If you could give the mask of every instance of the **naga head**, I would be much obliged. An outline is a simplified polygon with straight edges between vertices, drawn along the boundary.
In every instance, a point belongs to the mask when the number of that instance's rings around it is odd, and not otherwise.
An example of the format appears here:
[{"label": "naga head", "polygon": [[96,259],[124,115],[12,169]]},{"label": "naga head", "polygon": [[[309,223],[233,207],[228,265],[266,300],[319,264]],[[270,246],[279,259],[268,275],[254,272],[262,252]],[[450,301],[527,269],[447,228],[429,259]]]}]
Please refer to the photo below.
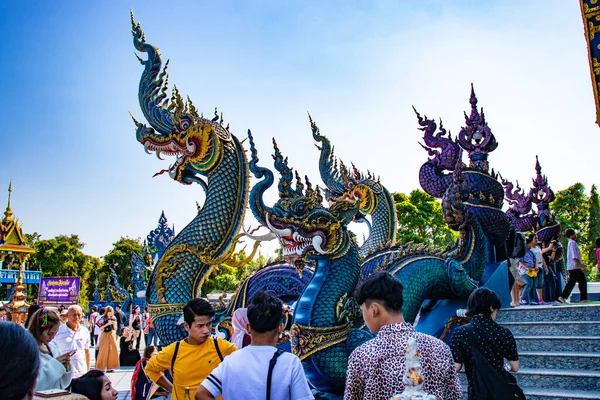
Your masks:
[{"label": "naga head", "polygon": [[132,116],[137,128],[136,137],[147,153],[154,152],[160,160],[164,155],[176,157],[174,163],[168,168],[158,172],[155,176],[167,172],[172,179],[184,184],[199,183],[205,188],[207,187],[196,175],[207,175],[217,167],[223,155],[223,143],[233,140],[228,127],[224,127],[222,118],[215,109],[215,118],[208,119],[199,114],[190,99],[184,100],[175,86],[169,99],[167,92],[168,88],[167,61],[161,71],[162,62],[160,53],[156,47],[146,42],[140,23],[136,23],[132,12],[131,16],[134,47],[139,51],[147,53],[148,57],[146,61],[137,56],[144,69],[139,86],[139,101],[142,111],[150,126],[140,123]]},{"label": "naga head", "polygon": [[525,194],[524,189],[520,188],[518,180],[516,187],[509,181],[505,179],[500,176],[500,179],[505,190],[505,197],[507,201],[510,206],[509,212],[517,216],[521,215],[525,215],[531,212],[532,208],[532,204],[531,200],[528,195]]},{"label": "naga head", "polygon": [[384,188],[368,170],[366,174],[361,172],[351,163],[351,170],[341,161],[334,156],[334,150],[328,138],[320,133],[320,130],[309,114],[310,121],[313,139],[320,144],[315,146],[320,150],[319,168],[321,177],[326,187],[324,191],[325,199],[331,204],[341,201],[359,202],[359,208],[355,220],[360,221],[373,212],[377,204],[377,196],[383,192]]},{"label": "naga head", "polygon": [[439,132],[435,133],[437,129],[437,125],[434,120],[428,119],[427,116],[422,117],[413,106],[418,119],[419,125],[421,126],[420,130],[423,131],[423,139],[426,144],[420,144],[428,153],[430,157],[430,161],[438,167],[443,170],[453,171],[459,158],[460,151],[460,147],[452,137],[450,133],[444,128],[441,119],[440,124]]},{"label": "naga head", "polygon": [[[274,141],[274,165],[280,176],[278,187],[279,191],[279,199],[273,207],[267,207],[262,200],[263,193],[273,182],[273,174],[265,168],[257,166],[258,159],[252,136],[249,134],[252,157],[250,164],[250,169],[257,178],[266,177],[264,181],[257,183],[252,189],[250,206],[255,216],[261,223],[269,228],[274,237],[280,241],[282,247],[284,259],[298,268],[302,267],[306,260],[324,258],[337,258],[342,256],[347,252],[352,241],[346,228],[356,214],[360,205],[360,201],[342,200],[336,202],[328,208],[323,206],[323,198],[319,187],[313,188],[307,177],[303,182],[298,173],[294,174]],[[296,182],[294,188],[293,181],[295,176]]]}]

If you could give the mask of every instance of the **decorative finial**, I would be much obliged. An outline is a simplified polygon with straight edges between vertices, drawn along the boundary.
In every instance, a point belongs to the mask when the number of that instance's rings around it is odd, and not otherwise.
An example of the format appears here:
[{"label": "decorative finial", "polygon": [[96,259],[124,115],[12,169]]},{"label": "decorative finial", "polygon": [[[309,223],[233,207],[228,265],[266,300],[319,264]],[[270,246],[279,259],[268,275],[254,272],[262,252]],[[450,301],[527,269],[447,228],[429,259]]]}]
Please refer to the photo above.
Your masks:
[{"label": "decorative finial", "polygon": [[8,192],[8,201],[6,210],[4,214],[5,216],[5,220],[8,221],[12,221],[13,212],[12,212],[11,207],[11,203],[12,183],[12,179],[9,183]]},{"label": "decorative finial", "polygon": [[489,153],[493,151],[497,148],[498,144],[485,119],[483,108],[479,111],[477,107],[477,98],[474,91],[473,84],[471,84],[471,93],[470,98],[471,112],[469,116],[464,112],[466,126],[462,128],[458,135],[458,142],[460,146],[468,152],[471,163],[470,167],[486,172],[490,171],[487,158]]},{"label": "decorative finial", "polygon": [[542,169],[536,154],[536,177],[533,181],[533,185],[528,196],[532,202],[538,204],[538,213],[545,213],[549,216],[549,204],[555,199],[555,194],[548,184],[547,176],[542,175]]}]

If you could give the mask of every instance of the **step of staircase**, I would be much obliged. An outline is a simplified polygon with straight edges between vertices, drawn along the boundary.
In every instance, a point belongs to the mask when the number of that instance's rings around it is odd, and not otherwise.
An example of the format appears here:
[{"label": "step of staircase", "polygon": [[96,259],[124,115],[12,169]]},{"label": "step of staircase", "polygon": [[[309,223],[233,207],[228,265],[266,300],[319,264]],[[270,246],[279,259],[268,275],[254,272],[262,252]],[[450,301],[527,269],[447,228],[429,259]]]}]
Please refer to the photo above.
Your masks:
[{"label": "step of staircase", "polygon": [[524,391],[527,399],[532,400],[595,400],[600,399],[600,391],[565,390],[561,389],[535,389],[525,388]]},{"label": "step of staircase", "polygon": [[523,351],[519,351],[519,359],[521,368],[536,368],[541,367],[553,369],[581,370],[600,371],[600,353],[580,352],[565,352]]},{"label": "step of staircase", "polygon": [[[567,390],[575,388],[585,388],[589,391],[600,391],[600,371],[573,370],[538,368],[521,368],[516,375],[517,381],[520,386],[529,390],[538,389],[563,389]],[[463,369],[459,374],[463,387],[467,387],[467,379]]]},{"label": "step of staircase", "polygon": [[518,351],[545,351],[550,350],[557,352],[573,351],[574,352],[592,352],[596,353],[600,352],[600,337],[594,336],[581,336],[577,337],[569,336],[515,336]]},{"label": "step of staircase", "polygon": [[[600,399],[600,391],[571,390],[555,389],[524,388],[523,390],[528,400],[596,400]],[[462,400],[468,400],[467,387],[463,385],[463,393]]]},{"label": "step of staircase", "polygon": [[600,321],[538,321],[516,322],[502,322],[500,325],[510,329],[514,336],[550,336],[554,335],[561,336],[600,336]]},{"label": "step of staircase", "polygon": [[[519,384],[525,392],[527,399],[538,400],[555,400],[570,399],[579,400],[600,399],[600,304],[577,304],[537,306],[523,306],[498,311],[497,322],[511,331],[516,339],[521,368],[516,375]],[[465,380],[466,389],[465,375],[461,373],[461,379]]]},{"label": "step of staircase", "polygon": [[574,304],[564,305],[555,303],[560,305],[533,306],[523,306],[507,309],[503,309],[498,312],[497,323],[512,322],[535,321],[597,321],[600,311],[600,306],[592,304]]}]

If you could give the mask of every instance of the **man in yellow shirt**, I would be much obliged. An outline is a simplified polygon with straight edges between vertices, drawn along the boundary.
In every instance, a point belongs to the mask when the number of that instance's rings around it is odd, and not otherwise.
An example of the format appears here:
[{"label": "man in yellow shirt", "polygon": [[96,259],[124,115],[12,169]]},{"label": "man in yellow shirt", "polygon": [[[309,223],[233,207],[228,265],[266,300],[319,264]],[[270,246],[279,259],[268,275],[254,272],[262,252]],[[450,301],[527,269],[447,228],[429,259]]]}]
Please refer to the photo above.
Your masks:
[{"label": "man in yellow shirt", "polygon": [[[212,318],[215,313],[212,307],[206,300],[196,298],[189,301],[183,309],[184,317],[184,327],[188,333],[188,338],[165,347],[157,356],[150,359],[145,368],[145,372],[150,379],[162,387],[173,393],[173,400],[183,400],[189,398],[193,398],[194,394],[202,382],[220,363],[224,357],[237,350],[236,346],[222,339],[212,339],[210,336],[212,328]],[[162,373],[168,369],[171,373],[173,381],[172,384]]]}]

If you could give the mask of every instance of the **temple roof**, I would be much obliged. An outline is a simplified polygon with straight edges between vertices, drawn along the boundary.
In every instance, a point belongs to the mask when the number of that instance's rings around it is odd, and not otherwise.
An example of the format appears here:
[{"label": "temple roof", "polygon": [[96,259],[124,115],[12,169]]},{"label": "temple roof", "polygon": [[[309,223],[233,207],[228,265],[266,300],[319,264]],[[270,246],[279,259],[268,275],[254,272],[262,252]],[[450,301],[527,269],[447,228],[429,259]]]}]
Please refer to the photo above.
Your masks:
[{"label": "temple roof", "polygon": [[24,237],[22,232],[21,225],[17,219],[13,217],[13,213],[11,207],[10,200],[12,189],[12,183],[10,183],[8,190],[8,202],[7,207],[4,213],[4,218],[0,223],[0,252],[27,253],[34,253],[33,249],[25,245]]}]

